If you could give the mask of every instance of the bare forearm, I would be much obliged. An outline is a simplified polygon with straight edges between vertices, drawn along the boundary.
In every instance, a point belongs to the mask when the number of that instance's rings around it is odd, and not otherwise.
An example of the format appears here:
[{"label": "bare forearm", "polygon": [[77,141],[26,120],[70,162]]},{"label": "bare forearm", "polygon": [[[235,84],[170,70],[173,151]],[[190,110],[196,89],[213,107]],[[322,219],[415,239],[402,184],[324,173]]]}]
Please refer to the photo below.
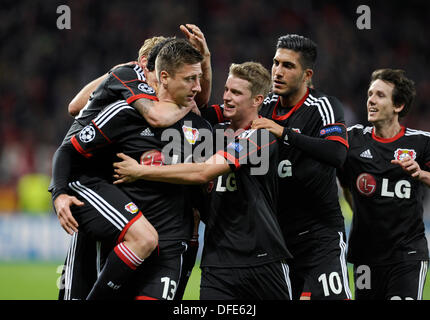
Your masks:
[{"label": "bare forearm", "polygon": [[210,97],[211,93],[212,81],[212,77],[211,58],[210,54],[207,54],[201,64],[202,72],[203,74],[200,82],[201,88],[201,92],[196,95],[195,100],[197,104],[198,107],[204,106],[204,105],[208,104]]},{"label": "bare forearm", "polygon": [[83,88],[81,90],[73,99],[70,103],[68,109],[70,115],[75,116],[79,113],[81,109],[85,106],[90,97],[91,93],[100,85],[100,83],[108,77],[108,74],[104,74],[104,75],[94,80],[89,83]]},{"label": "bare forearm", "polygon": [[430,187],[430,172],[422,170],[421,169],[418,179],[420,181],[428,187]]},{"label": "bare forearm", "polygon": [[184,107],[180,107],[173,103],[161,101],[154,101],[146,99],[138,99],[131,105],[143,116],[150,126],[155,127],[167,127],[172,125],[184,117],[192,109]]},{"label": "bare forearm", "polygon": [[171,183],[178,184],[204,184],[223,174],[227,173],[231,171],[230,167],[224,158],[216,154],[204,163],[187,163],[157,167],[143,168],[140,177],[141,179]]},{"label": "bare forearm", "polygon": [[208,182],[218,176],[231,171],[230,167],[226,160],[221,156],[216,154],[214,155],[204,163],[186,163],[170,165],[165,165],[157,167],[155,166],[140,165],[136,160],[122,153],[118,153],[117,155],[122,161],[113,163],[114,171],[114,178],[116,179],[113,184],[132,182],[140,179],[154,181],[165,182],[175,184],[202,184]]},{"label": "bare forearm", "polygon": [[202,184],[208,182],[208,178],[205,174],[205,164],[188,163],[186,164],[180,164],[157,167],[147,167],[139,173],[139,178],[146,180],[163,182],[175,184]]}]

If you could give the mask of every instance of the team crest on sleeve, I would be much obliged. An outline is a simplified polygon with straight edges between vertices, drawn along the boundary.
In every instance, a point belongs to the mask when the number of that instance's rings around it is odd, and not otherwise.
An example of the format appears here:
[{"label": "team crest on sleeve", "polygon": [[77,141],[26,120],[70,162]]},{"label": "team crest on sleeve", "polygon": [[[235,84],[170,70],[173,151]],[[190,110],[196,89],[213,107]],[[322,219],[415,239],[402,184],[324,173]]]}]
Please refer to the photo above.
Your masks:
[{"label": "team crest on sleeve", "polygon": [[88,125],[89,126],[84,127],[79,134],[79,138],[82,142],[87,143],[93,140],[94,139],[96,134],[94,129],[92,126]]},{"label": "team crest on sleeve", "polygon": [[184,135],[186,139],[190,144],[194,145],[198,139],[199,135],[199,133],[198,129],[191,127],[190,127],[183,125],[182,127]]},{"label": "team crest on sleeve", "polygon": [[404,149],[398,148],[394,153],[394,159],[401,161],[407,157],[409,157],[414,160],[416,159],[416,151],[413,149]]},{"label": "team crest on sleeve", "polygon": [[139,209],[138,208],[133,202],[131,202],[126,205],[125,204],[125,209],[132,214],[133,214],[137,213]]}]

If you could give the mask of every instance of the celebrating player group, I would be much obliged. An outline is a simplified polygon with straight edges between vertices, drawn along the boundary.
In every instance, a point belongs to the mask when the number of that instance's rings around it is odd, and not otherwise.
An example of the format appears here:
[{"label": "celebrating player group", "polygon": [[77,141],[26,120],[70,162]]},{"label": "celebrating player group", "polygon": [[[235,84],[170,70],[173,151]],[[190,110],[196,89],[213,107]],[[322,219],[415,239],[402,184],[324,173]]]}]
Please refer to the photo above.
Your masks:
[{"label": "celebrating player group", "polygon": [[[354,265],[354,290],[356,300],[397,299],[422,299],[429,258],[423,220],[423,199],[426,186],[430,186],[430,133],[405,127],[398,122],[411,108],[415,95],[414,82],[401,70],[389,69],[371,70],[366,109],[370,125],[346,125],[341,101],[314,88],[312,78],[317,57],[317,44],[302,35],[289,34],[279,37],[275,47],[271,72],[260,63],[251,61],[232,63],[226,76],[223,97],[211,96],[212,79],[211,56],[204,34],[195,24],[180,25],[184,38],[156,37],[145,40],[137,60],[118,65],[83,88],[70,103],[68,112],[76,118],[54,156],[50,190],[60,225],[72,236],[63,271],[64,284],[59,293],[59,300],[102,300],[181,300],[196,259],[198,247],[202,245],[200,300],[352,300],[346,261]],[[338,181],[354,213],[348,242],[338,194]],[[204,243],[198,242],[200,222],[205,224]]]}]

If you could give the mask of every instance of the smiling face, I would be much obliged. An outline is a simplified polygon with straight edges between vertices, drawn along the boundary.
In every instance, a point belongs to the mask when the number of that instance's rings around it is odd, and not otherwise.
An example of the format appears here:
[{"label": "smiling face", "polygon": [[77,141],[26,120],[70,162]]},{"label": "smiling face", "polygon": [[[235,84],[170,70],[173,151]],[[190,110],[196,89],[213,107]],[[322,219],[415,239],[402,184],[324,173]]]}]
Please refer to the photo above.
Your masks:
[{"label": "smiling face", "polygon": [[224,92],[223,98],[224,104],[224,116],[232,121],[235,121],[243,119],[250,113],[250,109],[254,104],[255,102],[252,96],[250,87],[250,83],[246,80],[236,77],[232,75],[229,75],[226,82]]},{"label": "smiling face", "polygon": [[202,73],[201,66],[200,62],[195,64],[185,64],[177,70],[174,76],[173,76],[166,71],[162,71],[160,80],[167,92],[167,97],[172,101],[179,105],[184,106],[188,106],[192,104],[195,96],[201,91],[200,80]]},{"label": "smiling face", "polygon": [[398,113],[403,109],[403,105],[401,106],[396,106],[393,104],[392,95],[394,87],[394,84],[378,79],[372,82],[368,90],[367,107],[368,121],[374,124],[387,121],[391,122],[397,118],[398,118]]}]

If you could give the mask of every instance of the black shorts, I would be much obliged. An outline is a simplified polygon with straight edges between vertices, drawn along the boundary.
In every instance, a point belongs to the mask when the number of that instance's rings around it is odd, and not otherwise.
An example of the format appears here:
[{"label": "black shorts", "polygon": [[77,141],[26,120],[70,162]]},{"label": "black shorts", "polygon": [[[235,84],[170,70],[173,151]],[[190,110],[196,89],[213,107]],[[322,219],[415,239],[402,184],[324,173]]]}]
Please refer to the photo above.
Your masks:
[{"label": "black shorts", "polygon": [[291,289],[288,265],[283,261],[278,261],[258,266],[248,267],[221,268],[215,267],[202,267],[201,283],[200,288],[200,300],[291,300]]},{"label": "black shorts", "polygon": [[374,266],[355,264],[354,269],[355,300],[422,300],[428,265],[428,261],[405,261],[399,263],[381,266]]},{"label": "black shorts", "polygon": [[339,300],[352,299],[352,295],[350,290],[348,272],[346,258],[346,249],[345,234],[342,228],[338,228],[318,227],[319,228],[311,228],[298,234],[292,239],[286,241],[288,247],[294,258],[288,262],[290,267],[290,275],[294,300],[304,297],[314,300]]},{"label": "black shorts", "polygon": [[184,295],[187,284],[190,277],[193,269],[195,265],[199,247],[199,243],[198,239],[193,239],[188,242],[186,251],[183,256],[183,261],[181,273],[179,282],[178,287],[176,291],[175,300],[182,300]]},{"label": "black shorts", "polygon": [[150,256],[140,265],[133,276],[122,289],[121,295],[124,299],[147,300],[173,300],[180,280],[183,260],[183,256],[187,246],[185,242],[179,241],[160,241],[158,250],[154,250]]},{"label": "black shorts", "polygon": [[116,244],[122,241],[127,230],[142,214],[132,200],[116,186],[98,178],[85,178],[81,181],[76,181],[69,184],[70,194],[75,196],[85,204],[81,207],[71,206],[72,214],[79,224],[79,232],[72,236],[70,245],[59,283],[59,300],[85,299],[93,286],[107,256]]},{"label": "black shorts", "polygon": [[[131,279],[122,287],[118,293],[117,298],[123,300],[170,300],[174,298],[179,283],[183,260],[183,255],[187,247],[185,243],[181,241],[160,241],[159,247],[140,265]],[[72,236],[71,243],[59,283],[59,300],[85,300],[97,279],[98,274],[101,272],[107,257],[114,246],[109,242],[96,241],[81,231]]]},{"label": "black shorts", "polygon": [[122,241],[125,234],[128,229],[142,214],[132,200],[116,186],[103,180],[96,178],[82,180],[86,182],[77,181],[69,183],[69,187],[77,198],[85,203],[82,207],[72,206],[72,213],[79,225],[79,229],[86,233],[90,237],[96,240],[103,241],[109,241],[118,243]]},{"label": "black shorts", "polygon": [[72,235],[64,266],[63,264],[61,277],[57,283],[59,290],[59,300],[85,300],[92,288],[96,280],[98,275],[101,271],[106,257],[113,247],[111,244],[104,245],[99,240],[98,242],[81,231]]}]

